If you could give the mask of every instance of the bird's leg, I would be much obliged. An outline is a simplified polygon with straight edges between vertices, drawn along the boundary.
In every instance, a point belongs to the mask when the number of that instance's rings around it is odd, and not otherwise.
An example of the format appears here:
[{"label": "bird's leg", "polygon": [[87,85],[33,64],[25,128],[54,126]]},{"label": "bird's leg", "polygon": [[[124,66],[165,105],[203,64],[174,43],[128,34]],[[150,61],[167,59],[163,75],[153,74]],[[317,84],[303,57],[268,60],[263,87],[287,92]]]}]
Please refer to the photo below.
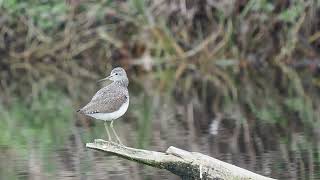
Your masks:
[{"label": "bird's leg", "polygon": [[112,141],[108,128],[108,125],[106,121],[105,120],[104,124],[108,137],[109,141]]},{"label": "bird's leg", "polygon": [[116,133],[113,127],[113,122],[112,120],[110,126],[119,143],[121,145],[123,145],[121,141],[120,140],[120,139]]}]

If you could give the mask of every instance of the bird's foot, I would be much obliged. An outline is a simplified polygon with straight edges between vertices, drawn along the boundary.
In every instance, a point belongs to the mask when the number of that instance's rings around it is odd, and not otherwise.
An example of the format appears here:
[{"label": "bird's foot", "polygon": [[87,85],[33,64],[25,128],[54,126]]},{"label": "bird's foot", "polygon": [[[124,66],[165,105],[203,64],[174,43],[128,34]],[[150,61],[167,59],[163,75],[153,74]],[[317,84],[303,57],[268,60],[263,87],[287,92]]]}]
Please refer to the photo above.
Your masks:
[{"label": "bird's foot", "polygon": [[104,143],[108,142],[108,141],[101,139],[95,139],[94,142],[97,143]]},{"label": "bird's foot", "polygon": [[123,145],[121,141],[118,141],[118,144],[121,146],[125,146],[124,143]]},{"label": "bird's foot", "polygon": [[[99,139],[95,139],[94,142],[97,143],[105,143],[118,144],[118,143],[111,140],[106,141],[108,140]],[[124,146],[122,143],[119,145]]]}]

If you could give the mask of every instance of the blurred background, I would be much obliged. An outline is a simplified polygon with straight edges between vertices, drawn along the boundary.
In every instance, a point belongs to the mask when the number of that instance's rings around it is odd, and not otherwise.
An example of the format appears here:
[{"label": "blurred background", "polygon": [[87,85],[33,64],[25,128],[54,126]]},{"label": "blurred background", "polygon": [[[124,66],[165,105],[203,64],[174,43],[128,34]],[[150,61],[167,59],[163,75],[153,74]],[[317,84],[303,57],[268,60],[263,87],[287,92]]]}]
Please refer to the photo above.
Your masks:
[{"label": "blurred background", "polygon": [[130,106],[125,116],[115,122],[115,128],[124,143],[131,147],[160,151],[164,151],[171,145],[190,151],[197,151],[264,175],[281,179],[320,179],[320,96],[320,2],[316,0],[281,0],[277,1],[261,0],[110,0],[0,0],[0,179],[89,179],[179,179],[167,171],[155,169],[85,148],[85,143],[98,138],[107,139],[103,122],[90,119],[74,112],[86,103],[102,85],[96,81],[108,75],[113,67],[120,66],[126,68],[130,81]]}]

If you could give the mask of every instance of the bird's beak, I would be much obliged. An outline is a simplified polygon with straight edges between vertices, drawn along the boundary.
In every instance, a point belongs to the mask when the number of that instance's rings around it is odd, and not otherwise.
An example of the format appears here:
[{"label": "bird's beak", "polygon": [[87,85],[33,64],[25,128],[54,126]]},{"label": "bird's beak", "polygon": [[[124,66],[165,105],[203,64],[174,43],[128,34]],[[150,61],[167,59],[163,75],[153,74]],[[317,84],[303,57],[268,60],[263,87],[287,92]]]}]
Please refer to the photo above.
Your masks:
[{"label": "bird's beak", "polygon": [[111,75],[107,77],[99,80],[97,81],[100,82],[107,80],[110,80],[111,76]]}]

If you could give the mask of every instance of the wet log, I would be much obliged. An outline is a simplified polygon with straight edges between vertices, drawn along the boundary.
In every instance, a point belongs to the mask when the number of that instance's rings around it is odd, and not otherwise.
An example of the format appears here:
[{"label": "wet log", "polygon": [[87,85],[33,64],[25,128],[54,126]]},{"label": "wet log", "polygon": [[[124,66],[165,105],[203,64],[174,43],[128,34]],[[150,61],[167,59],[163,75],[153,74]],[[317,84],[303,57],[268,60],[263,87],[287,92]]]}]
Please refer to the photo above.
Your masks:
[{"label": "wet log", "polygon": [[273,179],[252,172],[247,170],[197,152],[189,152],[172,146],[167,149],[165,153],[163,152],[152,151],[128,147],[112,142],[98,139],[91,143],[87,143],[85,147],[112,154],[119,157],[123,158],[143,164],[158,168],[165,169],[179,176],[183,179],[219,179],[227,180],[231,179],[242,180],[271,180]]}]

